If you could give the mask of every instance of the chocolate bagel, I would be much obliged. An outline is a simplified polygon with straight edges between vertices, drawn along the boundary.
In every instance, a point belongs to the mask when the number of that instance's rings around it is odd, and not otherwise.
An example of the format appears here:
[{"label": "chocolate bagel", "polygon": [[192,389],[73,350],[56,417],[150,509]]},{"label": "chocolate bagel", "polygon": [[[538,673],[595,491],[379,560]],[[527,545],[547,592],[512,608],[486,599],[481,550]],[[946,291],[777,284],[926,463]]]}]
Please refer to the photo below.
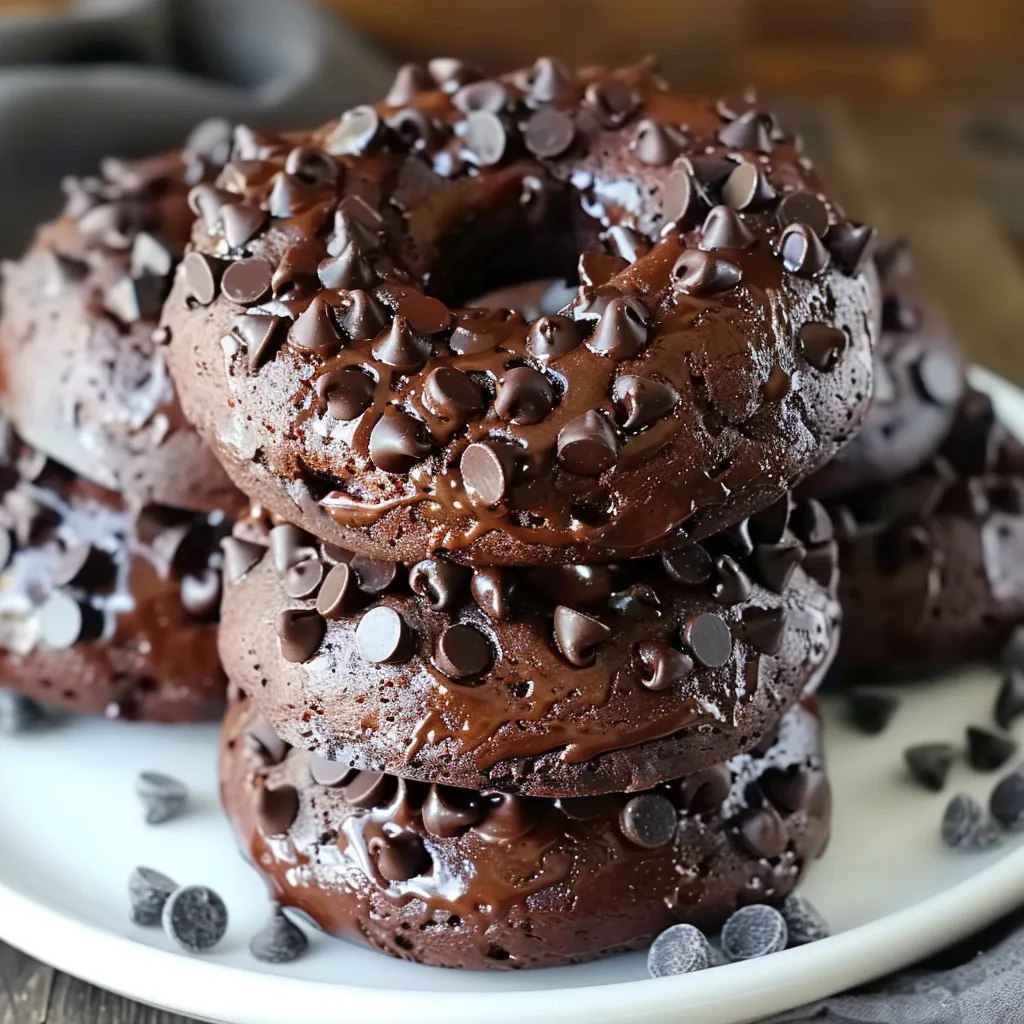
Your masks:
[{"label": "chocolate bagel", "polygon": [[186,201],[190,185],[213,172],[212,162],[226,157],[227,125],[218,144],[215,123],[197,129],[186,151],[130,162],[108,159],[97,178],[67,180],[67,207],[60,218],[42,226],[22,260],[4,265],[0,349],[4,370],[4,407],[20,434],[30,443],[79,474],[123,495],[134,508],[152,502],[203,512],[238,508],[239,494],[181,412],[166,367],[161,336],[153,337],[171,274],[188,239],[193,216]]},{"label": "chocolate bagel", "polygon": [[663,929],[682,920],[711,931],[742,904],[782,901],[828,841],[830,789],[822,767],[817,717],[800,704],[786,713],[773,744],[640,795],[553,800],[480,793],[339,768],[278,740],[248,700],[231,706],[223,727],[220,765],[222,798],[245,854],[265,879],[275,901],[301,911],[325,930],[400,958],[441,966],[477,969],[512,969],[576,963],[648,944]]},{"label": "chocolate bagel", "polygon": [[0,682],[41,702],[85,714],[163,722],[214,720],[222,713],[226,683],[216,651],[216,620],[220,590],[220,539],[228,526],[221,514],[200,515],[150,505],[139,512],[128,509],[120,496],[82,478],[26,446],[3,424],[0,430]]},{"label": "chocolate bagel", "polygon": [[[488,81],[457,62],[434,62],[432,73],[407,67],[383,103],[349,110],[340,119],[304,136],[246,138],[216,182],[192,193],[201,217],[165,309],[170,365],[184,408],[240,488],[270,511],[331,542],[376,558],[413,563],[440,551],[468,564],[608,563],[711,535],[776,501],[791,485],[825,463],[857,428],[869,405],[876,282],[867,259],[874,236],[822,195],[818,179],[793,138],[748,100],[691,101],[669,94],[648,67],[568,73],[546,57],[530,69]],[[577,274],[580,288],[563,313],[528,322],[509,310],[459,307],[473,296],[517,280]]]},{"label": "chocolate bagel", "polygon": [[220,634],[221,656],[229,678],[251,695],[282,738],[344,765],[470,788],[552,796],[634,791],[715,764],[757,744],[792,703],[828,668],[838,633],[838,607],[834,599],[835,555],[828,518],[801,507],[791,516],[801,540],[788,531],[788,501],[718,537],[650,559],[608,566],[469,568],[434,557],[408,569],[322,545],[290,524],[273,528],[264,549],[251,521],[239,524],[244,537],[225,540],[225,587]]},{"label": "chocolate bagel", "polygon": [[853,496],[834,510],[840,541],[840,592],[843,611],[843,629],[836,672],[850,675],[915,676],[947,670],[964,663],[995,658],[1016,626],[1024,621],[1024,581],[1019,570],[1024,554],[1024,447],[997,421],[989,397],[970,390],[960,405],[954,425],[935,460],[901,481]]},{"label": "chocolate bagel", "polygon": [[935,305],[924,300],[914,279],[911,255],[904,239],[898,239],[879,252],[875,260],[882,286],[882,334],[875,352],[873,404],[861,429],[826,466],[809,478],[799,491],[804,496],[835,498],[896,480],[918,469],[938,451],[952,424],[966,385],[965,370],[959,350],[946,322]]}]

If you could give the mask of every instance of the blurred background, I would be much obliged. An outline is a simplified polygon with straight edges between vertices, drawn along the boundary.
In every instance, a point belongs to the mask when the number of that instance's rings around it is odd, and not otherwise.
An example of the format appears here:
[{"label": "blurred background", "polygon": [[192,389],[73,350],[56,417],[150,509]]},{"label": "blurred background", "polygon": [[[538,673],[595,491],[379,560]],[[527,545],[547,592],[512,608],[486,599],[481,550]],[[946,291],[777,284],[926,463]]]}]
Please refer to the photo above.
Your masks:
[{"label": "blurred background", "polygon": [[[685,91],[713,92],[752,82],[804,137],[806,145],[849,210],[887,230],[910,234],[926,286],[946,307],[973,358],[1024,383],[1024,0],[419,0],[321,0],[395,60],[420,60],[441,54],[467,58],[493,71],[516,67],[546,52],[572,63],[628,63],[649,52],[658,55],[669,82]],[[62,0],[0,0],[0,11],[59,7]]]}]

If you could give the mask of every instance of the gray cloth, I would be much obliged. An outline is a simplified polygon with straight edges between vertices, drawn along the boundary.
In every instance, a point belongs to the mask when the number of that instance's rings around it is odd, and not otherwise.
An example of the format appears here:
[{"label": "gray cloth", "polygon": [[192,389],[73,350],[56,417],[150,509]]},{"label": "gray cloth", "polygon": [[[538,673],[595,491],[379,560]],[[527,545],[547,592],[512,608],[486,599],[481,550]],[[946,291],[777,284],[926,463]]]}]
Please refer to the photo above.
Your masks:
[{"label": "gray cloth", "polygon": [[4,213],[0,229],[0,255],[15,255],[29,239],[33,225],[60,209],[59,179],[65,174],[89,174],[104,155],[136,156],[176,147],[199,120],[212,115],[267,128],[313,126],[354,104],[382,94],[392,76],[392,66],[327,11],[299,0],[82,0],[55,13],[0,18],[0,195]]}]

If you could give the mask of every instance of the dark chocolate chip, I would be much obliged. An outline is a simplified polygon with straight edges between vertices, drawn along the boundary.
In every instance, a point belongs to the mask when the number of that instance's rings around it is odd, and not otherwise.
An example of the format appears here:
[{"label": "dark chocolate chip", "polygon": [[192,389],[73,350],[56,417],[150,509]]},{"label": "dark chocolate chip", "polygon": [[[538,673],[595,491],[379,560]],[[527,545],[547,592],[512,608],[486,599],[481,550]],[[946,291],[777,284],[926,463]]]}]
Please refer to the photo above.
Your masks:
[{"label": "dark chocolate chip", "polygon": [[460,470],[464,486],[472,500],[488,507],[496,505],[506,497],[514,479],[517,467],[516,450],[513,446],[500,442],[476,442],[465,448],[460,461]]},{"label": "dark chocolate chip", "polygon": [[283,171],[274,176],[269,194],[266,200],[267,209],[271,217],[281,219],[293,217],[303,208],[309,205],[313,197],[313,191],[309,185],[295,176]]},{"label": "dark chocolate chip", "polygon": [[997,696],[994,708],[994,719],[1001,729],[1007,730],[1024,712],[1024,669],[1013,667],[1008,670],[1003,679]]},{"label": "dark chocolate chip", "polygon": [[372,149],[380,136],[382,128],[380,117],[371,105],[360,105],[345,112],[337,125],[326,140],[326,149],[332,155],[360,155]]},{"label": "dark chocolate chip", "polygon": [[778,910],[766,904],[751,904],[736,911],[728,918],[722,929],[721,940],[723,953],[731,961],[749,960],[785,950],[788,940],[788,929],[784,918]]},{"label": "dark chocolate chip", "polygon": [[814,774],[801,765],[790,765],[784,768],[774,767],[767,768],[758,779],[758,783],[767,798],[775,805],[790,813],[808,809],[811,805],[815,794]]},{"label": "dark chocolate chip", "polygon": [[283,575],[292,566],[308,558],[317,557],[311,536],[299,528],[290,524],[282,524],[272,528],[269,532],[268,538],[275,569],[279,575]]},{"label": "dark chocolate chip", "polygon": [[783,593],[789,585],[796,569],[803,560],[806,554],[805,548],[795,541],[790,540],[775,544],[758,544],[755,550],[755,558],[759,575],[766,586],[778,593]]},{"label": "dark chocolate chip", "polygon": [[280,612],[276,618],[275,625],[282,656],[285,660],[294,663],[305,662],[317,652],[324,638],[326,631],[326,623],[323,617],[315,610],[287,609]]},{"label": "dark chocolate chip", "polygon": [[310,185],[333,184],[338,180],[340,168],[339,164],[328,154],[322,150],[311,146],[299,146],[292,149],[287,155],[284,166],[285,172]]},{"label": "dark chocolate chip", "polygon": [[148,232],[141,232],[133,239],[130,261],[130,277],[135,278],[146,276],[165,278],[170,274],[174,261],[170,249],[160,240]]},{"label": "dark chocolate chip", "polygon": [[369,439],[369,455],[375,466],[386,473],[404,473],[427,456],[431,449],[431,438],[424,424],[401,410],[389,408],[373,427]]},{"label": "dark chocolate chip", "polygon": [[816,322],[806,322],[801,326],[798,337],[801,352],[810,364],[820,371],[827,371],[833,368],[845,352],[848,341],[846,331],[828,324]]},{"label": "dark chocolate chip", "polygon": [[711,209],[706,218],[702,227],[699,248],[705,251],[715,251],[723,249],[748,249],[755,244],[756,238],[743,222],[735,211],[726,206],[719,205]]},{"label": "dark chocolate chip", "polygon": [[411,831],[404,830],[395,834],[382,835],[371,838],[367,846],[368,851],[382,877],[389,882],[403,882],[427,873],[431,870],[431,860],[420,837]]},{"label": "dark chocolate chip", "polygon": [[732,772],[726,764],[718,764],[695,772],[679,780],[677,786],[680,799],[688,812],[695,815],[711,815],[721,808],[732,789],[733,781]]},{"label": "dark chocolate chip", "polygon": [[375,340],[371,348],[373,358],[404,373],[410,373],[422,368],[431,355],[431,347],[429,343],[414,332],[405,317],[396,314],[390,327],[382,332]]},{"label": "dark chocolate chip", "polygon": [[495,413],[502,419],[521,425],[529,425],[542,421],[553,409],[556,398],[553,387],[544,374],[530,367],[520,366],[507,371],[498,386],[494,406]]},{"label": "dark chocolate chip", "polygon": [[806,225],[817,235],[823,238],[829,231],[830,224],[828,207],[820,197],[811,191],[799,190],[787,194],[781,200],[776,209],[776,218],[780,228],[784,229],[791,224],[802,223]]},{"label": "dark chocolate chip", "polygon": [[366,810],[388,804],[392,800],[397,788],[397,781],[394,776],[374,771],[358,771],[353,778],[340,784],[346,802],[356,808]]},{"label": "dark chocolate chip", "polygon": [[742,842],[755,857],[770,859],[778,857],[786,850],[789,840],[789,835],[785,824],[778,812],[770,805],[764,805],[742,817],[739,824],[739,835]]},{"label": "dark chocolate chip", "polygon": [[232,263],[225,269],[221,282],[222,292],[228,300],[240,305],[252,305],[264,297],[271,288],[272,268],[268,262],[260,258],[249,258]]},{"label": "dark chocolate chip", "polygon": [[506,619],[510,613],[510,600],[513,588],[508,577],[508,571],[498,567],[474,568],[470,583],[470,591],[475,602],[492,620],[499,621]]},{"label": "dark chocolate chip", "polygon": [[132,923],[146,927],[158,926],[161,922],[163,909],[169,897],[179,888],[176,882],[160,872],[144,867],[136,867],[129,877],[128,886]]},{"label": "dark chocolate chip", "polygon": [[556,445],[558,461],[571,472],[587,476],[598,476],[614,466],[617,456],[618,443],[614,431],[605,418],[595,411],[590,411],[571,421],[558,433]]},{"label": "dark chocolate chip", "polygon": [[539,592],[554,602],[584,609],[592,608],[599,609],[610,599],[614,588],[612,573],[608,567],[571,564],[542,566],[528,570],[530,580]]},{"label": "dark chocolate chip", "polygon": [[772,145],[765,116],[755,110],[749,110],[721,128],[718,134],[718,140],[724,145],[734,149],[755,151],[761,153],[771,153]]},{"label": "dark chocolate chip", "polygon": [[672,413],[679,401],[679,394],[670,385],[640,376],[627,375],[616,378],[611,395],[616,407],[618,424],[628,433],[636,433]]},{"label": "dark chocolate chip", "polygon": [[581,284],[599,287],[605,284],[612,278],[630,265],[623,257],[599,252],[582,252],[579,258],[577,272]]},{"label": "dark chocolate chip", "polygon": [[703,970],[712,965],[714,955],[707,937],[694,925],[683,923],[671,926],[659,934],[648,949],[647,960],[648,973],[653,978],[676,976]]},{"label": "dark chocolate chip", "polygon": [[461,424],[482,412],[484,405],[484,395],[479,385],[467,374],[453,367],[445,366],[432,370],[423,385],[423,403],[430,412],[442,419]]},{"label": "dark chocolate chip", "polygon": [[317,277],[324,288],[335,290],[352,290],[369,288],[375,283],[375,278],[368,265],[362,257],[356,242],[352,240],[338,255],[326,257],[317,264],[316,271]]},{"label": "dark chocolate chip", "polygon": [[1018,749],[1016,741],[1012,738],[977,726],[968,726],[966,732],[968,761],[975,770],[985,772],[994,771],[1004,766]]},{"label": "dark chocolate chip", "polygon": [[532,324],[527,335],[527,348],[534,357],[545,364],[552,361],[576,348],[581,341],[578,329],[574,321],[566,316],[556,314],[541,317]]},{"label": "dark chocolate chip", "polygon": [[636,660],[640,682],[645,688],[655,691],[665,690],[686,678],[692,673],[694,667],[692,659],[687,655],[662,643],[649,641],[638,644],[636,652]]},{"label": "dark chocolate chip", "polygon": [[812,278],[826,269],[830,261],[830,255],[818,235],[806,225],[802,223],[795,223],[788,226],[784,229],[778,243],[778,251],[786,271],[802,278]]},{"label": "dark chocolate chip", "polygon": [[838,545],[833,540],[825,543],[809,548],[802,564],[802,568],[805,574],[830,591],[834,590],[838,580],[838,566],[839,558]]},{"label": "dark chocolate chip", "polygon": [[129,324],[142,320],[154,320],[158,318],[163,302],[165,287],[163,279],[147,274],[139,277],[123,277],[113,284],[106,292],[105,301],[106,308],[116,317],[124,323]]},{"label": "dark chocolate chip", "polygon": [[308,939],[305,933],[287,917],[279,907],[275,907],[269,919],[252,938],[249,943],[249,950],[254,959],[263,963],[280,964],[293,962],[305,953],[308,947]]},{"label": "dark chocolate chip", "polygon": [[618,359],[634,358],[647,343],[649,314],[639,301],[632,297],[616,298],[610,300],[598,321],[596,328],[586,343],[591,351]]},{"label": "dark chocolate chip", "polygon": [[926,399],[940,406],[952,406],[959,402],[964,390],[965,384],[963,372],[958,361],[953,354],[939,349],[930,349],[920,358],[914,367],[914,377],[922,393]]},{"label": "dark chocolate chip", "polygon": [[342,329],[353,341],[365,341],[374,338],[385,325],[385,319],[379,306],[365,290],[356,289],[348,292],[335,308],[335,315]]},{"label": "dark chocolate chip", "polygon": [[208,566],[196,572],[190,572],[182,577],[180,585],[180,597],[185,611],[196,618],[207,619],[214,617],[218,613],[220,605],[222,578],[220,569]]},{"label": "dark chocolate chip", "polygon": [[428,833],[439,838],[453,838],[479,823],[482,816],[479,795],[474,791],[439,785],[432,785],[421,809],[423,825]]},{"label": "dark chocolate chip", "polygon": [[848,715],[851,724],[859,731],[867,735],[875,735],[881,733],[888,725],[898,708],[900,703],[898,698],[890,694],[873,689],[860,687],[853,687],[847,691]]},{"label": "dark chocolate chip", "polygon": [[664,166],[670,163],[679,152],[679,146],[676,138],[663,126],[652,119],[644,119],[638,124],[631,147],[639,160],[643,163],[652,166]]},{"label": "dark chocolate chip", "polygon": [[489,640],[472,624],[457,624],[447,627],[439,636],[435,650],[435,664],[448,679],[459,681],[476,677],[487,671],[493,660],[494,655]]},{"label": "dark chocolate chip", "polygon": [[543,159],[555,158],[566,152],[572,144],[575,132],[575,126],[571,117],[565,112],[552,108],[545,108],[534,113],[526,123],[524,134],[524,141],[527,149],[537,157]]},{"label": "dark chocolate chip", "polygon": [[520,838],[532,831],[541,823],[548,805],[546,800],[505,793],[484,794],[484,802],[482,806],[484,816],[480,823],[474,826],[474,831],[487,839],[498,841],[507,841]]},{"label": "dark chocolate chip", "polygon": [[985,820],[984,810],[979,803],[967,794],[958,794],[951,799],[944,812],[941,823],[940,834],[944,843],[954,849],[980,851],[992,848],[1000,844],[1001,838],[990,823]]},{"label": "dark chocolate chip", "polygon": [[726,664],[731,656],[733,643],[731,632],[727,623],[720,615],[706,611],[693,617],[684,626],[684,639],[698,661],[709,667],[720,667]]},{"label": "dark chocolate chip", "polygon": [[755,163],[744,161],[736,166],[722,186],[722,198],[727,207],[736,210],[755,210],[763,208],[776,199],[776,192],[767,179],[762,169]]},{"label": "dark chocolate chip", "polygon": [[397,576],[398,567],[395,562],[388,560],[380,560],[361,554],[354,554],[348,563],[350,568],[354,572],[358,586],[364,593],[375,596],[381,594],[393,584]]},{"label": "dark chocolate chip", "polygon": [[752,539],[758,543],[777,544],[783,539],[790,520],[792,508],[792,501],[790,493],[786,492],[783,496],[767,508],[757,513],[749,519],[748,530]]},{"label": "dark chocolate chip", "polygon": [[851,223],[835,224],[829,229],[827,242],[829,250],[840,269],[847,275],[855,275],[861,272],[873,253],[877,239],[877,231],[864,225]]},{"label": "dark chocolate chip", "polygon": [[408,660],[413,655],[415,646],[415,637],[402,616],[392,608],[385,606],[379,606],[371,609],[362,616],[356,630],[356,643],[362,659],[375,664],[398,663]]},{"label": "dark chocolate chip", "polygon": [[634,621],[649,621],[659,618],[661,614],[659,610],[660,600],[652,587],[643,583],[636,583],[614,593],[608,599],[608,607],[617,614]]},{"label": "dark chocolate chip", "polygon": [[508,145],[508,136],[502,120],[495,114],[485,110],[477,110],[469,113],[466,118],[465,129],[465,140],[467,148],[478,163],[482,166],[494,166],[502,161]]},{"label": "dark chocolate chip", "polygon": [[186,297],[203,306],[211,305],[216,297],[221,266],[220,261],[194,250],[185,256],[181,265],[185,288]]},{"label": "dark chocolate chip", "polygon": [[698,249],[684,251],[675,262],[671,274],[675,289],[688,295],[701,296],[719,294],[733,289],[739,285],[742,279],[742,272],[739,266],[722,259],[714,257]]},{"label": "dark chocolate chip", "polygon": [[[683,168],[672,171],[665,180],[661,193],[662,211],[663,219],[666,224],[682,225],[697,205],[697,198],[690,173]],[[630,260],[632,263],[638,254],[634,254]]]},{"label": "dark chocolate chip", "polygon": [[560,651],[569,663],[577,667],[583,667],[594,663],[597,648],[612,635],[612,630],[595,617],[560,604],[554,611],[554,631],[556,643]]},{"label": "dark chocolate chip", "polygon": [[280,764],[288,753],[289,745],[279,737],[270,724],[263,717],[258,717],[248,729],[246,735],[246,740],[254,746],[262,760],[267,764],[272,765]]},{"label": "dark chocolate chip", "polygon": [[607,128],[618,128],[627,122],[639,108],[641,101],[639,94],[631,87],[618,81],[590,82],[585,89],[584,98],[585,104],[596,113],[601,123]]},{"label": "dark chocolate chip", "polygon": [[360,593],[354,574],[348,564],[340,563],[332,567],[324,580],[317,595],[316,610],[326,619],[338,619],[355,610],[360,605]]},{"label": "dark chocolate chip", "polygon": [[904,759],[910,775],[914,780],[927,789],[933,792],[940,792],[944,787],[956,755],[954,747],[947,743],[937,742],[918,744],[907,748],[904,752]]},{"label": "dark chocolate chip", "polygon": [[384,101],[388,106],[400,107],[405,105],[415,98],[418,93],[435,89],[435,82],[427,70],[421,65],[414,63],[406,63],[399,68]]},{"label": "dark chocolate chip", "polygon": [[774,655],[779,652],[786,629],[787,616],[784,608],[765,609],[758,607],[750,607],[743,610],[736,631],[758,652],[768,655]]},{"label": "dark chocolate chip", "polygon": [[425,601],[433,610],[446,611],[456,607],[461,601],[471,574],[468,568],[441,558],[430,558],[418,562],[409,572],[409,585],[411,590]]},{"label": "dark chocolate chip", "polygon": [[1000,781],[993,790],[989,802],[989,809],[992,816],[1003,828],[1014,831],[1024,828],[1024,770],[1018,769]]},{"label": "dark chocolate chip", "polygon": [[219,211],[220,226],[225,240],[230,248],[235,249],[243,246],[255,236],[267,221],[267,212],[252,204],[230,203],[221,207]]},{"label": "dark chocolate chip", "polygon": [[687,158],[687,162],[692,171],[694,177],[701,185],[709,187],[719,186],[729,177],[736,165],[735,161],[727,159],[723,156],[706,155],[697,155]]},{"label": "dark chocolate chip", "polygon": [[815,499],[809,499],[795,508],[792,515],[792,527],[797,536],[808,545],[817,545],[826,543],[833,539],[834,533],[831,518],[823,505]]},{"label": "dark chocolate chip", "polygon": [[746,601],[752,590],[752,584],[749,578],[734,559],[727,555],[721,555],[715,561],[715,569],[717,581],[713,589],[713,597],[719,604],[730,606]]},{"label": "dark chocolate chip", "polygon": [[656,849],[664,846],[671,842],[675,836],[678,823],[678,813],[672,802],[665,797],[655,794],[642,794],[632,798],[624,805],[620,814],[620,826],[625,837],[631,842],[645,849]]},{"label": "dark chocolate chip", "polygon": [[177,889],[165,902],[162,914],[162,925],[167,935],[187,952],[194,953],[205,952],[217,945],[226,933],[228,925],[228,912],[223,900],[212,890],[203,886],[188,886]]},{"label": "dark chocolate chip", "polygon": [[544,56],[537,59],[530,73],[527,101],[531,106],[553,104],[563,99],[567,99],[573,95],[573,80],[571,74],[562,64],[550,57]]},{"label": "dark chocolate chip", "polygon": [[326,401],[327,409],[333,418],[340,421],[352,420],[361,415],[372,403],[375,395],[376,385],[372,378],[351,366],[342,369],[332,370],[314,379],[314,388],[319,396]]},{"label": "dark chocolate chip", "polygon": [[285,836],[297,818],[300,804],[298,791],[294,786],[285,785],[277,788],[264,788],[260,790],[256,810],[258,826],[266,836]]},{"label": "dark chocolate chip", "polygon": [[309,773],[312,780],[318,785],[328,788],[334,788],[343,786],[352,781],[358,771],[341,762],[330,760],[313,753],[309,753],[308,758]]},{"label": "dark chocolate chip", "polygon": [[[53,581],[59,587],[75,585],[87,590],[95,590],[108,587],[113,581],[115,569],[110,553],[102,550],[84,541],[73,541],[65,548],[59,562],[54,570]],[[5,531],[0,534],[0,544],[6,541],[7,547],[6,558],[0,558],[0,562],[5,565],[10,555],[10,536]]]},{"label": "dark chocolate chip", "polygon": [[698,543],[692,543],[682,547],[663,552],[661,558],[664,569],[673,580],[685,586],[702,586],[710,582],[715,572],[715,567],[711,556],[705,548]]},{"label": "dark chocolate chip", "polygon": [[781,912],[786,922],[788,933],[788,942],[790,947],[808,944],[829,937],[830,929],[825,919],[815,907],[804,897],[795,891],[786,896],[781,907]]},{"label": "dark chocolate chip", "polygon": [[139,774],[136,780],[136,794],[141,802],[145,811],[144,820],[149,825],[161,824],[178,817],[184,809],[188,799],[188,789],[184,784],[174,777],[159,772],[145,771]]},{"label": "dark chocolate chip", "polygon": [[511,97],[509,91],[502,83],[492,80],[481,80],[464,85],[452,96],[452,105],[463,113],[468,114],[474,111],[484,111],[498,115],[511,105]]},{"label": "dark chocolate chip", "polygon": [[[631,264],[650,250],[650,244],[642,235],[626,225],[612,225],[605,234],[609,245],[617,256]],[[663,208],[664,206],[664,191],[663,193]]]},{"label": "dark chocolate chip", "polygon": [[257,370],[269,356],[278,339],[278,329],[283,323],[282,318],[276,315],[254,314],[242,314],[233,320],[233,329],[245,344],[250,369]]},{"label": "dark chocolate chip", "polygon": [[342,341],[330,304],[324,296],[317,296],[292,324],[288,333],[288,343],[297,350],[325,356],[333,354],[340,348]]},{"label": "dark chocolate chip", "polygon": [[289,567],[284,576],[283,583],[285,591],[289,596],[295,599],[309,598],[315,595],[324,577],[324,565],[318,557],[313,557],[302,560]]}]

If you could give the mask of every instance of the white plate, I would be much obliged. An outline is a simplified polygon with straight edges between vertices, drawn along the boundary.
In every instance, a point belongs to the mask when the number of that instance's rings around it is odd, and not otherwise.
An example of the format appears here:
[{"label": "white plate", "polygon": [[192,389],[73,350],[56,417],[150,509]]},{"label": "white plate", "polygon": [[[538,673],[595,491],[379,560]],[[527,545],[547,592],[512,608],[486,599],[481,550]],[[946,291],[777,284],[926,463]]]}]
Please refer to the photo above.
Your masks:
[{"label": "white plate", "polygon": [[[837,720],[836,707],[827,703],[828,752],[836,804],[832,843],[803,889],[828,918],[837,934],[817,944],[684,977],[648,981],[641,953],[587,965],[513,974],[455,973],[401,962],[315,934],[309,956],[287,967],[266,967],[250,959],[246,943],[267,912],[262,883],[241,860],[216,801],[214,728],[172,729],[81,720],[40,734],[1,738],[0,749],[0,938],[69,973],[125,995],[184,1014],[232,1024],[352,1024],[393,1021],[447,1024],[544,1024],[660,1024],[685,1018],[708,1024],[732,1024],[755,1019],[841,990],[903,966],[990,922],[1024,899],[1024,835],[986,854],[956,854],[942,846],[937,832],[941,811],[950,793],[963,790],[985,801],[997,777],[979,775],[958,764],[945,795],[930,795],[907,781],[900,754],[908,743],[938,740],[961,742],[966,721],[988,722],[999,676],[990,670],[975,670],[937,682],[899,689],[904,701],[890,729],[874,739],[858,736]],[[137,863],[160,869],[180,881],[208,883],[225,897],[232,916],[227,938],[212,954],[197,959],[177,952],[159,930],[135,928],[128,920],[126,878]],[[133,792],[135,775],[144,768],[165,771],[186,780],[196,796],[188,816],[158,828],[143,826]],[[981,372],[975,379],[994,394],[1006,419],[1024,436],[1024,393]]]}]

